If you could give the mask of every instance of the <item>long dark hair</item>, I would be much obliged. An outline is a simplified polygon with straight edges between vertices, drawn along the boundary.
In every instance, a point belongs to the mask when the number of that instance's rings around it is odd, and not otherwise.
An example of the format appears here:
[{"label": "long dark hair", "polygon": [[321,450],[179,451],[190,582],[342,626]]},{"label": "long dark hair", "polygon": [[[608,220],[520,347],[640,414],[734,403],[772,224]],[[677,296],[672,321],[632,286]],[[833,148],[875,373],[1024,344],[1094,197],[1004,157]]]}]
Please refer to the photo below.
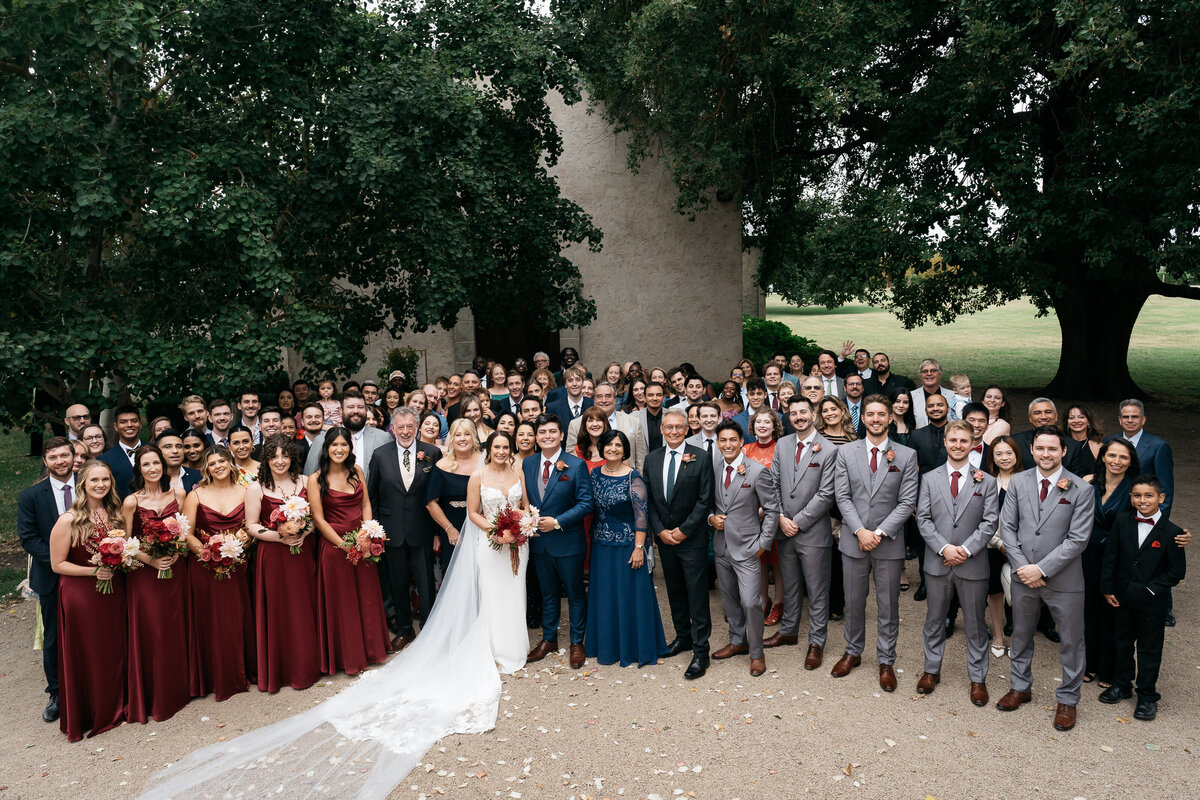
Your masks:
[{"label": "long dark hair", "polygon": [[147,443],[138,447],[135,456],[133,468],[133,477],[129,485],[132,494],[139,492],[145,487],[145,480],[142,474],[142,461],[143,455],[153,453],[159,457],[162,473],[159,483],[161,492],[170,492],[170,479],[168,475],[166,462],[160,449],[155,444]]},{"label": "long dark hair", "polygon": [[[991,384],[985,387],[982,397],[986,395],[989,390],[996,389],[1001,395],[1003,404],[997,414],[997,419],[1011,423],[1011,410],[1007,394],[1002,387],[996,384]],[[990,409],[989,411],[989,419],[990,417]]]},{"label": "long dark hair", "polygon": [[281,434],[274,434],[266,437],[262,443],[261,460],[258,473],[258,481],[264,489],[275,489],[275,484],[269,461],[275,457],[276,452],[281,450],[290,460],[288,472],[290,478],[294,481],[298,481],[301,470],[298,461],[298,452],[295,440]]},{"label": "long dark hair", "polygon": [[901,418],[907,426],[910,432],[914,431],[917,427],[912,402],[912,396],[910,391],[903,388],[890,391],[887,396],[894,406],[896,398],[902,394],[909,398],[909,408]]},{"label": "long dark hair", "polygon": [[1102,492],[1106,484],[1107,471],[1103,461],[1104,457],[1113,444],[1118,444],[1126,448],[1130,455],[1130,463],[1125,476],[1130,479],[1135,479],[1141,475],[1140,461],[1134,444],[1124,437],[1118,437],[1109,440],[1102,445],[1096,457],[1096,468],[1102,480],[1097,481],[1093,479],[1094,485],[1099,486]]},{"label": "long dark hair", "polygon": [[626,399],[621,409],[628,413],[632,413],[638,409],[633,391],[636,384],[641,383],[644,389],[648,385],[645,379],[638,377],[628,383]]},{"label": "long dark hair", "polygon": [[358,486],[358,480],[355,465],[352,434],[349,429],[343,426],[335,426],[326,430],[318,461],[318,483],[321,493],[327,492],[329,488],[328,475],[331,464],[329,454],[330,445],[338,438],[343,438],[350,447],[350,451],[344,463],[348,471],[348,481],[351,486]]}]

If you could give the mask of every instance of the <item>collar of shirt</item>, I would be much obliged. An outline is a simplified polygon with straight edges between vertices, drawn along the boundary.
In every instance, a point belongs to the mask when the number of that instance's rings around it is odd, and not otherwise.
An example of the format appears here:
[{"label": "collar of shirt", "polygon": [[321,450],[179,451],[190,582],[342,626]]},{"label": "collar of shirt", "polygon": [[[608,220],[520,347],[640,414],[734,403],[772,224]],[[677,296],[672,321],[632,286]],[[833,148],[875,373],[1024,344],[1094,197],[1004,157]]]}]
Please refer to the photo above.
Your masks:
[{"label": "collar of shirt", "polygon": [[[1159,522],[1161,518],[1162,514],[1161,507],[1160,510],[1150,517],[1146,518],[1152,520],[1152,524],[1147,527],[1151,528]],[[1137,513],[1135,508],[1135,518],[1142,518],[1140,514]],[[1139,526],[1146,525],[1146,523],[1138,523]]]},{"label": "collar of shirt", "polygon": [[547,462],[551,463],[551,469],[554,469],[554,465],[560,460],[561,460],[562,452],[561,448],[553,454],[551,458],[546,458],[543,454],[541,468],[544,469]]},{"label": "collar of shirt", "polygon": [[1040,491],[1040,482],[1044,479],[1048,479],[1052,488],[1056,485],[1060,478],[1063,471],[1061,465],[1055,472],[1047,476],[1043,476],[1039,468],[1035,467],[1036,477]]},{"label": "collar of shirt", "polygon": [[723,456],[722,459],[722,477],[725,473],[725,468],[729,467],[733,467],[735,472],[739,466],[741,466],[744,462],[744,453],[739,452],[733,462],[726,462]]},{"label": "collar of shirt", "polygon": [[949,478],[956,472],[960,474],[961,476],[960,480],[965,480],[971,467],[969,463],[960,468],[954,468],[948,460],[946,463],[946,473]]},{"label": "collar of shirt", "polygon": [[802,440],[797,439],[802,445],[803,443],[805,449],[810,449],[812,443],[816,436],[816,432],[815,428],[811,430],[806,438]]},{"label": "collar of shirt", "polygon": [[1138,431],[1137,433],[1132,436],[1126,436],[1125,438],[1133,444],[1136,450],[1136,448],[1144,432],[1144,428]]},{"label": "collar of shirt", "polygon": [[[673,448],[668,445],[663,444],[667,451],[665,460],[667,464],[670,462],[670,453],[674,452],[681,458],[685,452],[686,442],[682,442],[677,448]],[[680,464],[679,459],[675,463]]]},{"label": "collar of shirt", "polygon": [[399,456],[402,460],[404,451],[408,451],[410,455],[410,461],[415,458],[416,450],[416,438],[407,446],[403,445],[398,439],[396,442]]},{"label": "collar of shirt", "polygon": [[[57,497],[61,497],[63,493],[63,488],[69,484],[66,482],[60,481],[52,476],[48,476],[48,480],[54,493]],[[72,486],[72,490],[74,493],[74,486]]]},{"label": "collar of shirt", "polygon": [[885,454],[890,448],[890,441],[886,436],[883,441],[878,445],[873,444],[869,439],[864,439],[866,446],[868,455],[873,447],[878,447],[880,454]]}]

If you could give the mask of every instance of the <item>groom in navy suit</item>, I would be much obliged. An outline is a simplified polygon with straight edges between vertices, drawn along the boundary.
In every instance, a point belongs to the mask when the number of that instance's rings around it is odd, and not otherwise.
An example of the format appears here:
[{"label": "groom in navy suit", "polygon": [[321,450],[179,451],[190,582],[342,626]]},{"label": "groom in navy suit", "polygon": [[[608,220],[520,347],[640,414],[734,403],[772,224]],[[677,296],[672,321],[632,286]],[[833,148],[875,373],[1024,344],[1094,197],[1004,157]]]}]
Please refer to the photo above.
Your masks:
[{"label": "groom in navy suit", "polygon": [[583,578],[586,549],[583,520],[594,509],[591,481],[585,461],[562,451],[563,425],[555,414],[541,414],[535,423],[539,457],[526,457],[522,465],[529,502],[540,511],[539,535],[530,539],[530,555],[542,592],[543,640],[529,652],[527,662],[535,662],[558,649],[557,634],[560,617],[559,585],[561,581],[567,595],[570,627],[570,666],[576,670],[583,665],[585,658],[583,643],[586,626],[586,597]]}]

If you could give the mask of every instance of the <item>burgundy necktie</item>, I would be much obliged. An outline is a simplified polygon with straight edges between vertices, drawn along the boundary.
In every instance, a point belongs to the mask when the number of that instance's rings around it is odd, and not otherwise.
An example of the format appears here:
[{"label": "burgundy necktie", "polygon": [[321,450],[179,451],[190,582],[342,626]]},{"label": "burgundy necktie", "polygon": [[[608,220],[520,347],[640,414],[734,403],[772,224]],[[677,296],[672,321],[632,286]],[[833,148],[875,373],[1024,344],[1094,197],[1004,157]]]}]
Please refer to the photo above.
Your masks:
[{"label": "burgundy necktie", "polygon": [[73,503],[73,494],[71,485],[68,483],[63,485],[63,488],[65,507],[69,512]]},{"label": "burgundy necktie", "polygon": [[958,498],[960,474],[957,470],[951,473],[951,484],[950,489],[952,498]]},{"label": "burgundy necktie", "polygon": [[873,446],[871,453],[870,469],[874,474],[877,470],[877,464],[878,448]]},{"label": "burgundy necktie", "polygon": [[798,441],[795,459],[795,463],[798,467],[801,461],[801,454],[804,446],[803,442]]},{"label": "burgundy necktie", "polygon": [[728,490],[731,484],[733,469],[732,465],[727,465],[726,470],[724,481],[724,489]]},{"label": "burgundy necktie", "polygon": [[1153,519],[1149,519],[1141,517],[1136,517],[1136,522],[1148,524],[1152,526],[1155,524]]},{"label": "burgundy necktie", "polygon": [[548,484],[550,475],[550,463],[547,459],[544,464],[541,480],[541,489],[544,491]]},{"label": "burgundy necktie", "polygon": [[1046,500],[1050,483],[1048,479],[1043,478],[1041,482],[1040,501],[1043,502]]}]

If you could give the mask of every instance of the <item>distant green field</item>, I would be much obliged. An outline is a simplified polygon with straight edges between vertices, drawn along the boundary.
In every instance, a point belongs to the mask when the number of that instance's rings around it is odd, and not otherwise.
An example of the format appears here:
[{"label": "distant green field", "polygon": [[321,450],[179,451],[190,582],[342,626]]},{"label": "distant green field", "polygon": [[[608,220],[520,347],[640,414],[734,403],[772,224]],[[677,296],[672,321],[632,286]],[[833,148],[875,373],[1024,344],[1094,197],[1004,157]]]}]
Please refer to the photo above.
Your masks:
[{"label": "distant green field", "polygon": [[[785,323],[797,333],[840,353],[842,341],[852,338],[857,346],[889,353],[894,372],[916,379],[918,363],[925,357],[937,357],[946,375],[964,372],[978,390],[987,382],[995,382],[1014,390],[1036,390],[1050,382],[1057,368],[1061,338],[1054,315],[1038,318],[1031,302],[1017,301],[964,318],[949,325],[906,330],[891,313],[862,304],[831,310],[818,307],[794,307],[773,296],[767,297],[767,317]],[[1133,334],[1130,353],[1132,375],[1139,385],[1163,401],[1186,406],[1200,405],[1200,358],[1196,355],[1200,339],[1200,304],[1192,300],[1156,297],[1147,302]]]}]

